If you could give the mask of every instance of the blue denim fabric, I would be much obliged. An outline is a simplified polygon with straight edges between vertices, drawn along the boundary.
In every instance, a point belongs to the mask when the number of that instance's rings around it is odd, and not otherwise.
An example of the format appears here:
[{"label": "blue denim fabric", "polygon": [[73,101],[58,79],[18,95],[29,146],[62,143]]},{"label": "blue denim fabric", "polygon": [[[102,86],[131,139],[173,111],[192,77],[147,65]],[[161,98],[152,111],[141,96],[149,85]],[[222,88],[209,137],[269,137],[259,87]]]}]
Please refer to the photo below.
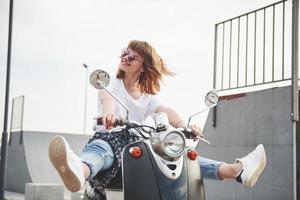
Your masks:
[{"label": "blue denim fabric", "polygon": [[199,157],[198,155],[198,160],[200,164],[200,167],[203,178],[205,179],[222,180],[219,176],[218,174],[218,170],[221,164],[225,163],[223,162],[222,162],[210,159],[205,158],[203,157]]},{"label": "blue denim fabric", "polygon": [[115,157],[112,148],[106,141],[99,139],[97,139],[86,145],[81,156],[80,157],[83,163],[87,164],[90,169],[90,176],[86,179],[88,180],[92,178],[101,170],[105,170],[111,167],[115,159]]},{"label": "blue denim fabric", "polygon": [[[82,162],[83,162],[89,166],[90,170],[90,176],[86,179],[88,180],[92,178],[101,170],[105,170],[111,167],[115,159],[115,157],[113,151],[111,147],[106,141],[99,139],[98,139],[86,145],[81,156]],[[225,162],[221,162],[214,160],[209,159],[202,157],[198,157],[198,162],[199,160],[201,172],[204,179],[208,179],[221,180],[218,174],[218,169],[220,165],[224,163]]]}]

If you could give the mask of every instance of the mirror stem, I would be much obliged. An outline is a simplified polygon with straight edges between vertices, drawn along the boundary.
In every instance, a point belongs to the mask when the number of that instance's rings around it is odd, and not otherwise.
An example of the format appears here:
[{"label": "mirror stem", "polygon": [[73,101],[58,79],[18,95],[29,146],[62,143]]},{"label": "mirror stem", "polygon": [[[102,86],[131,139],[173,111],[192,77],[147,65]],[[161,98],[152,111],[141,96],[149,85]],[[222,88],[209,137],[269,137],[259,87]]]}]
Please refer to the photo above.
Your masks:
[{"label": "mirror stem", "polygon": [[194,114],[189,117],[187,127],[189,127],[192,116],[193,117],[206,111],[213,107],[214,107],[218,104],[214,104],[202,110],[201,111]]}]

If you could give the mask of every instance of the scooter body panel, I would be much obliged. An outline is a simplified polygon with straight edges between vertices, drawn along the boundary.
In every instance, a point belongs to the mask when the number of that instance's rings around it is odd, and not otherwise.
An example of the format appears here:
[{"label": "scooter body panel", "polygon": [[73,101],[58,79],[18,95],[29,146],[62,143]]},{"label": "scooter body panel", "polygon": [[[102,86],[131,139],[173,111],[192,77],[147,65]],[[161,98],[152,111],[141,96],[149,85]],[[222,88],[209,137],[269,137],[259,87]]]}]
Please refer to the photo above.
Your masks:
[{"label": "scooter body panel", "polygon": [[[147,200],[161,200],[160,196],[156,178],[153,169],[153,163],[151,163],[147,149],[146,145],[142,142],[136,142],[138,143],[133,143],[126,146],[123,150],[123,161],[122,165],[123,183],[124,199],[127,200],[142,200],[140,199]],[[139,158],[135,158],[130,155],[129,150],[132,146],[140,147],[142,151],[142,156]]]},{"label": "scooter body panel", "polygon": [[186,161],[188,172],[188,192],[189,196],[188,199],[191,200],[205,200],[205,193],[203,180],[198,160],[194,160],[186,159],[187,163]]},{"label": "scooter body panel", "polygon": [[[184,156],[183,168],[179,177],[175,180],[168,178],[162,173],[157,165],[153,156],[148,146],[144,142],[140,141],[126,146],[123,151],[123,178],[124,200],[141,200],[139,199],[147,200],[187,200],[204,200],[204,189],[201,177],[199,165],[197,160],[195,161],[190,160]],[[143,152],[141,157],[137,158],[132,157],[128,150],[132,147],[140,147]]]}]

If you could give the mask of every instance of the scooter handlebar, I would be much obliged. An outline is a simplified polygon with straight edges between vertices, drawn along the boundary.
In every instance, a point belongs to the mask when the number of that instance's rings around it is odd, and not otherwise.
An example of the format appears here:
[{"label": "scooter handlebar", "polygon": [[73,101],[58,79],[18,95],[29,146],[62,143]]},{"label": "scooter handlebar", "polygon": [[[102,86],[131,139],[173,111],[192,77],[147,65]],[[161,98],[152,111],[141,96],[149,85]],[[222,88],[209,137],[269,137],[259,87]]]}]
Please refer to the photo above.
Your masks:
[{"label": "scooter handlebar", "polygon": [[[115,124],[109,124],[108,123],[107,128],[111,128],[119,126],[123,126],[125,125],[125,121],[121,119],[116,119],[114,123]],[[96,118],[96,124],[99,125],[103,125],[102,118],[101,116],[100,118]]]},{"label": "scooter handlebar", "polygon": [[182,132],[185,136],[187,139],[193,139],[195,141],[199,139],[208,144],[210,144],[210,142],[202,137],[198,136],[195,137],[193,134],[191,129],[189,128],[184,128],[182,127],[177,129]]}]

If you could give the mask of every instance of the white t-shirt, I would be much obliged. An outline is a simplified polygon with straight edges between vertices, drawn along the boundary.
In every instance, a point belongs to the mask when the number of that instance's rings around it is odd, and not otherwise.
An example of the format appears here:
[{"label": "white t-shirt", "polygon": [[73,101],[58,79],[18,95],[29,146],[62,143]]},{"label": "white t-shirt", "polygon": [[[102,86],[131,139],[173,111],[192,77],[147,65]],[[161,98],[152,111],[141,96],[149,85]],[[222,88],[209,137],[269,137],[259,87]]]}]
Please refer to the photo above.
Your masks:
[{"label": "white t-shirt", "polygon": [[[111,78],[108,88],[124,105],[126,105],[129,110],[129,120],[137,122],[141,124],[144,124],[147,117],[153,114],[156,109],[160,104],[159,100],[154,96],[156,95],[151,95],[143,93],[142,96],[137,99],[133,99],[128,93],[125,87],[124,83],[122,79],[115,78]],[[120,118],[125,119],[126,117],[126,111],[124,107],[118,103],[115,99],[116,111],[116,118]],[[102,106],[100,102],[98,100],[98,115],[101,116],[102,110],[101,106]]]}]

